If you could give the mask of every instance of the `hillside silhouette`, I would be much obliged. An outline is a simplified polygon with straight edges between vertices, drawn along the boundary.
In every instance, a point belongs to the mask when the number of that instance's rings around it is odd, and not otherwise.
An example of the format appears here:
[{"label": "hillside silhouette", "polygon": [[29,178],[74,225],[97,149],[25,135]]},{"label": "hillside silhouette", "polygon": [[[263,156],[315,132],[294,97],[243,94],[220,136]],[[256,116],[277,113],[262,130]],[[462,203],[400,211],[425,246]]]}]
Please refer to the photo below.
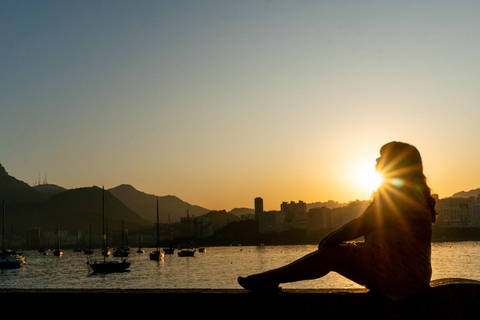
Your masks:
[{"label": "hillside silhouette", "polygon": [[[39,226],[42,231],[51,231],[56,230],[57,220],[62,230],[75,234],[78,230],[85,234],[89,231],[90,223],[95,233],[101,233],[102,225],[102,189],[98,187],[90,187],[68,190],[53,196],[47,200],[36,202],[22,202],[12,203],[7,200],[6,205],[7,218],[6,225],[8,226],[12,225],[16,230],[28,230]],[[151,223],[144,219],[127,207],[119,200],[106,190],[105,192],[105,206],[106,220],[111,230],[121,230],[121,221],[124,220],[127,227],[152,225]]]},{"label": "hillside silhouette", "polygon": [[480,195],[480,188],[479,188],[468,191],[464,191],[458,192],[453,195],[452,194],[452,198],[459,197],[463,198],[476,197],[479,195]]},{"label": "hillside silhouette", "polygon": [[28,184],[13,177],[8,174],[4,167],[0,163],[0,200],[7,200],[13,203],[29,203],[42,201],[46,199],[46,196],[28,185]]},{"label": "hillside silhouette", "polygon": [[67,189],[57,185],[53,184],[41,184],[39,185],[33,187],[33,188],[40,193],[47,199],[57,194],[62,192],[67,191]]},{"label": "hillside silhouette", "polygon": [[[153,223],[156,223],[156,202],[157,196],[149,194],[139,191],[132,186],[127,184],[124,184],[108,190],[110,192],[128,207],[137,213],[143,218]],[[159,219],[161,223],[167,223],[169,213],[171,222],[179,222],[181,217],[186,217],[188,209],[190,217],[194,216],[198,217],[211,211],[202,207],[190,204],[174,196],[169,195],[167,196],[159,196]]]}]

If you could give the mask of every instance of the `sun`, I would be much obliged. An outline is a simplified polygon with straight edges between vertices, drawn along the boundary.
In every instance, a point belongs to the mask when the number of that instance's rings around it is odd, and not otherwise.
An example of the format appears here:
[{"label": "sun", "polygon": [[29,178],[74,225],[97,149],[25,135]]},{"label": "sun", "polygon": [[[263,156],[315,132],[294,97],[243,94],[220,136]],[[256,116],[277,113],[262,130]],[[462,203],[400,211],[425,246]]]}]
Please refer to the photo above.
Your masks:
[{"label": "sun", "polygon": [[376,190],[381,184],[382,182],[382,178],[380,174],[375,171],[374,167],[368,166],[360,168],[359,167],[356,173],[356,181],[359,186],[360,187],[366,192],[372,192]]}]

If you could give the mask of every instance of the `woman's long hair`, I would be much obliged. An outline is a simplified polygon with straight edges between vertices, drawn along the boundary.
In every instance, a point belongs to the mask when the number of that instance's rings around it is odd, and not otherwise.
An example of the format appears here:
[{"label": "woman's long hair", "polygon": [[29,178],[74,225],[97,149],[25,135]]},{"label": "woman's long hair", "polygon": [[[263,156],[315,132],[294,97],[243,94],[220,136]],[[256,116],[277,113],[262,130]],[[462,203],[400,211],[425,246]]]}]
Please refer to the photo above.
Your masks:
[{"label": "woman's long hair", "polygon": [[432,223],[435,223],[437,214],[435,207],[436,202],[435,198],[431,196],[431,191],[426,182],[426,178],[423,172],[423,166],[420,154],[416,147],[406,143],[394,141],[388,143],[381,147],[380,151],[381,157],[377,162],[377,170],[382,176],[385,181],[393,181],[394,184],[397,179],[403,184],[412,187],[416,192],[423,193],[432,217]]}]

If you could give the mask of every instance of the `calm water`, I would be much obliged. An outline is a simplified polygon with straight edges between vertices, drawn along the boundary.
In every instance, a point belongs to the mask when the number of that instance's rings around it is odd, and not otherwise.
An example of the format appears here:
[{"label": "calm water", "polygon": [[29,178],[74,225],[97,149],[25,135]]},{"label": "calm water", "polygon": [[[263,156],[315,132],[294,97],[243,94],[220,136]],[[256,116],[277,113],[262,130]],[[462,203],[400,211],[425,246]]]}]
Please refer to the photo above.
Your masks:
[{"label": "calm water", "polygon": [[[51,251],[48,256],[44,256],[35,251],[25,251],[26,263],[24,268],[17,270],[0,270],[0,288],[112,288],[129,289],[142,288],[146,289],[163,288],[237,288],[236,277],[266,270],[286,264],[316,249],[314,245],[300,245],[302,246],[228,247],[208,247],[206,253],[196,252],[194,257],[178,257],[176,253],[172,255],[166,255],[162,262],[149,261],[148,248],[144,254],[137,254],[134,247],[128,259],[132,264],[129,272],[103,275],[91,273],[86,264],[85,254],[66,250],[62,257],[54,257]],[[432,257],[433,279],[457,277],[480,280],[480,272],[478,265],[480,258],[480,242],[447,242],[432,244]],[[334,273],[330,274],[321,279],[281,285],[285,288],[360,288],[362,287]],[[90,258],[101,260],[100,249]]]}]

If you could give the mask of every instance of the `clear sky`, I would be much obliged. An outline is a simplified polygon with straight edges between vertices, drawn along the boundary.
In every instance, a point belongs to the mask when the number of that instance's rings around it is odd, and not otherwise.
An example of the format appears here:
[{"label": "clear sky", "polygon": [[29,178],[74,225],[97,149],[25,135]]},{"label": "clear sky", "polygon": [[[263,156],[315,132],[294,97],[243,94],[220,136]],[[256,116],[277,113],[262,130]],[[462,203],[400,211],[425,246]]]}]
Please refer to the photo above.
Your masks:
[{"label": "clear sky", "polygon": [[159,195],[175,195],[187,202],[215,210],[254,206],[254,197],[263,197],[266,210],[278,210],[282,201],[345,201],[370,198],[372,187],[361,183],[358,178],[362,170],[373,170],[379,147],[393,139],[410,143],[420,149],[429,185],[442,198],[459,191],[480,187],[480,1],[460,1],[153,1],[18,1],[0,0],[0,162],[11,175],[32,185],[39,176],[66,188],[130,184],[143,192]]}]

